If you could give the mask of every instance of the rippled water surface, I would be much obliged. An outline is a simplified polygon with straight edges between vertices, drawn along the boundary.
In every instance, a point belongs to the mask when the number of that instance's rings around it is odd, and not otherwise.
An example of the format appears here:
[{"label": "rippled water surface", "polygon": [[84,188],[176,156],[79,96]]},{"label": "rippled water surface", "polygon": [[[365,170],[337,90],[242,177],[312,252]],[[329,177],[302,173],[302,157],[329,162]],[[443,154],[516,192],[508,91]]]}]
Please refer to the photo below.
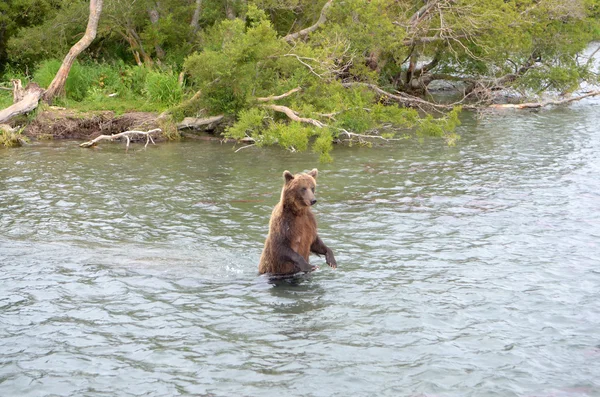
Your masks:
[{"label": "rippled water surface", "polygon": [[[76,142],[36,143],[20,149],[0,150],[0,396],[527,396],[600,396],[600,122],[599,101],[586,101],[569,107],[531,112],[509,112],[477,118],[465,113],[459,144],[449,148],[441,142],[409,140],[393,147],[335,148],[335,163],[320,166],[312,153],[293,154],[274,149],[246,149],[234,154],[231,146],[213,142],[164,144],[125,152],[122,144],[104,144],[96,150],[79,149]],[[319,167],[316,213],[322,238],[335,252],[340,267],[333,272],[320,257],[311,260],[322,269],[293,283],[271,284],[256,271],[271,209],[279,198],[282,170],[300,171]]]}]

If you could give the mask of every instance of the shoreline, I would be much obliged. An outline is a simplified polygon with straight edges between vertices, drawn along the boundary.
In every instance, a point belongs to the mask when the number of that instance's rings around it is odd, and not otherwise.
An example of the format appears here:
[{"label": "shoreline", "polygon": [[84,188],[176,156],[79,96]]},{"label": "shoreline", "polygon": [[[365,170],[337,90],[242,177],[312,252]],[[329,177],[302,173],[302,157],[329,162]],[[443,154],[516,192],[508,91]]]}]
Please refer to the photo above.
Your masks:
[{"label": "shoreline", "polygon": [[[227,123],[221,123],[221,118],[202,124],[202,119],[194,119],[197,123],[193,125],[183,123],[175,124],[169,116],[163,113],[135,111],[117,114],[113,111],[81,111],[59,107],[50,106],[39,110],[36,114],[34,119],[30,120],[25,117],[17,118],[4,125],[10,128],[15,135],[36,141],[53,140],[76,140],[87,141],[92,140],[102,135],[113,135],[132,130],[148,131],[159,128],[162,132],[153,136],[155,141],[161,142],[183,138],[207,140],[223,140],[220,135]],[[135,141],[145,140],[145,137],[134,137],[130,140]]]}]

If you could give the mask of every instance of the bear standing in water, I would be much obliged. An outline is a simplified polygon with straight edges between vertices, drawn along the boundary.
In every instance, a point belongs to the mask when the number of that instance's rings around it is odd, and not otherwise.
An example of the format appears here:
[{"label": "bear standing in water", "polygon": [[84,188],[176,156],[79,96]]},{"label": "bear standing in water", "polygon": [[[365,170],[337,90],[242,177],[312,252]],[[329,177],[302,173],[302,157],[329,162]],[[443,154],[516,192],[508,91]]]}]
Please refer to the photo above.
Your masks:
[{"label": "bear standing in water", "polygon": [[308,173],[292,175],[288,170],[283,173],[285,182],[281,194],[281,198],[278,204],[273,209],[269,225],[269,231],[259,263],[259,273],[266,273],[282,275],[289,275],[299,272],[309,272],[315,269],[309,263],[310,252],[325,256],[326,263],[333,268],[338,267],[332,251],[326,246],[318,236],[316,221],[310,207],[317,202],[314,195],[318,170],[314,169]]}]

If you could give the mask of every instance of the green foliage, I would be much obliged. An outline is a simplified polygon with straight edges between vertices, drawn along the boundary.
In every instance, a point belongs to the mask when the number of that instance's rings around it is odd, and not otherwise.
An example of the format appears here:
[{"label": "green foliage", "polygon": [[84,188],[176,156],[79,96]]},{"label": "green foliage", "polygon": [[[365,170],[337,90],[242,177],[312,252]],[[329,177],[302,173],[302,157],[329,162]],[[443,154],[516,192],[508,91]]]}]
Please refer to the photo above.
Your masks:
[{"label": "green foliage", "polygon": [[[248,10],[248,23],[238,20],[221,22],[205,32],[203,39],[203,50],[187,58],[184,67],[195,90],[203,92],[196,108],[207,109],[209,114],[223,113],[236,115],[237,121],[225,131],[225,137],[239,139],[251,136],[258,146],[275,144],[292,151],[305,151],[310,147],[320,155],[321,161],[331,161],[330,154],[337,131],[347,131],[360,134],[370,134],[385,125],[408,129],[415,127],[419,121],[419,115],[415,110],[376,102],[377,98],[371,89],[361,86],[345,87],[334,78],[333,72],[346,58],[346,51],[338,49],[340,42],[320,38],[320,46],[297,43],[291,48],[277,37],[276,31],[267,19],[265,14],[251,5]],[[276,109],[256,102],[255,98],[285,93],[298,85],[302,90],[279,99],[276,103],[287,107],[303,117],[321,121],[326,126],[321,129],[310,123],[295,121]],[[421,130],[431,132],[437,128],[451,140],[452,123],[443,119],[427,119],[422,125]],[[363,76],[371,76],[373,72],[365,70]],[[335,116],[322,116],[328,113]]]},{"label": "green foliage", "polygon": [[14,147],[19,147],[23,145],[23,144],[27,142],[27,138],[21,135],[23,129],[16,131],[10,131],[0,128],[0,145],[7,148]]},{"label": "green foliage", "polygon": [[[88,16],[89,2],[80,0],[73,1],[67,0],[4,0],[0,6],[0,19],[4,16],[8,21],[8,27],[4,49],[11,63],[32,68],[38,61],[53,58],[58,54],[66,54],[70,46],[75,43],[85,29]],[[4,5],[9,11],[4,14],[1,9]],[[0,53],[2,46],[0,42]]]},{"label": "green foliage", "polygon": [[266,130],[262,133],[257,142],[258,145],[271,144],[277,143],[284,148],[295,152],[297,151],[302,152],[307,150],[309,142],[309,138],[315,134],[315,127],[307,127],[306,124],[295,122],[269,122]]},{"label": "green foliage", "polygon": [[[277,59],[271,58],[278,55],[284,47],[282,42],[277,39],[276,34],[267,20],[253,21],[248,28],[244,21],[237,19],[232,21],[226,20],[207,31],[203,39],[204,45],[204,50],[194,54],[187,58],[184,64],[184,68],[196,88],[202,91],[203,105],[210,113],[235,114],[245,108],[253,94],[277,87]],[[254,17],[266,17],[251,7],[250,11]]]},{"label": "green foliage", "polygon": [[162,134],[167,140],[172,141],[176,141],[181,139],[181,135],[173,119],[167,116],[160,119],[159,122],[159,126],[162,132]]},{"label": "green foliage", "polygon": [[[72,66],[65,85],[65,91],[69,99],[80,101],[84,99],[87,93],[88,89],[91,85],[96,77],[97,77],[95,71],[89,68],[82,67],[76,60]],[[41,86],[46,88],[50,85],[61,65],[61,61],[55,59],[51,59],[41,63],[35,72],[33,78]]]},{"label": "green foliage", "polygon": [[13,101],[12,93],[10,91],[0,90],[0,109],[3,109],[11,105],[12,105]]},{"label": "green foliage", "polygon": [[325,163],[334,161],[330,154],[333,148],[333,133],[329,128],[325,128],[320,130],[318,135],[313,144],[312,148],[314,152],[320,154],[320,162]]},{"label": "green foliage", "polygon": [[179,84],[177,76],[171,72],[164,72],[152,71],[147,74],[145,83],[144,92],[149,101],[167,105],[172,105],[178,102],[182,99],[183,93],[182,88]]},{"label": "green foliage", "polygon": [[456,127],[460,125],[459,115],[461,110],[460,106],[455,108],[443,117],[435,120],[431,114],[419,120],[417,128],[417,134],[422,137],[427,136],[440,137],[445,139],[449,146],[453,146],[460,137],[455,131]]},{"label": "green foliage", "polygon": [[[180,102],[183,97],[183,89],[179,83],[177,75],[169,70],[162,71],[149,69],[143,66],[129,66],[120,61],[114,64],[82,63],[75,61],[68,76],[65,86],[65,98],[58,98],[59,103],[65,106],[75,107],[80,110],[112,110],[118,113],[135,110],[144,111],[162,111]],[[33,80],[43,87],[47,87],[51,82],[60,66],[62,61],[51,59],[41,63],[33,74]]]},{"label": "green foliage", "polygon": [[239,140],[246,137],[250,137],[261,140],[259,137],[261,132],[264,127],[266,115],[267,117],[266,111],[260,108],[251,108],[247,110],[243,110],[239,113],[237,122],[225,130],[224,136],[227,138],[231,138]]},{"label": "green foliage", "polygon": [[[374,84],[392,93],[426,94],[428,84],[441,76],[450,80],[482,81],[481,87],[500,81],[506,86],[537,94],[549,90],[572,93],[584,82],[599,81],[592,64],[577,57],[592,39],[600,39],[600,0],[446,0],[434,1],[348,0],[329,3],[325,0],[202,0],[197,27],[192,23],[197,1],[166,0],[106,1],[95,42],[78,58],[66,82],[64,105],[93,109],[170,111],[174,121],[187,116],[226,114],[236,121],[225,131],[225,136],[237,139],[252,137],[258,145],[276,144],[293,151],[313,150],[328,162],[335,139],[366,144],[371,133],[390,139],[398,133],[414,132],[419,136],[435,136],[455,144],[459,108],[442,117],[424,116],[402,104],[393,104],[365,86],[344,84],[360,82]],[[60,59],[84,32],[88,14],[88,0],[4,0],[0,5],[0,70],[5,69],[4,80],[16,77],[28,82],[31,69],[35,81],[47,87],[60,65]],[[315,24],[327,2],[326,23],[293,43],[282,37]],[[301,121],[296,120],[271,104],[289,107]],[[287,93],[299,86],[301,90],[271,101],[266,98]],[[178,72],[185,71],[185,85],[178,83]],[[417,13],[429,5],[427,12]]]}]

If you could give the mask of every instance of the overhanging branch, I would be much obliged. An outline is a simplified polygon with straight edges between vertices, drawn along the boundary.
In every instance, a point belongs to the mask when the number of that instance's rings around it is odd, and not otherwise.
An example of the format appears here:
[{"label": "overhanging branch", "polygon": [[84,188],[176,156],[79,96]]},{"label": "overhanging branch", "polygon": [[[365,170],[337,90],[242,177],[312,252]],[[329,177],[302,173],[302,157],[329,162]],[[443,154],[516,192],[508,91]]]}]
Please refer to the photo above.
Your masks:
[{"label": "overhanging branch", "polygon": [[307,35],[318,29],[321,25],[325,23],[327,19],[326,17],[326,13],[329,7],[331,7],[333,0],[328,0],[323,7],[321,11],[320,16],[316,23],[313,25],[295,33],[289,34],[283,37],[283,39],[289,42],[292,42],[299,38]]},{"label": "overhanging branch", "polygon": [[258,97],[255,99],[259,102],[266,102],[274,100],[278,100],[289,96],[295,93],[296,92],[300,91],[303,89],[301,87],[297,87],[283,94],[274,96],[264,97]]},{"label": "overhanging branch", "polygon": [[326,126],[325,124],[315,119],[310,118],[306,118],[298,116],[295,111],[294,111],[288,107],[280,105],[276,105],[272,104],[273,105],[262,105],[266,108],[279,112],[283,113],[289,118],[294,121],[311,124],[319,128],[322,128]]}]

